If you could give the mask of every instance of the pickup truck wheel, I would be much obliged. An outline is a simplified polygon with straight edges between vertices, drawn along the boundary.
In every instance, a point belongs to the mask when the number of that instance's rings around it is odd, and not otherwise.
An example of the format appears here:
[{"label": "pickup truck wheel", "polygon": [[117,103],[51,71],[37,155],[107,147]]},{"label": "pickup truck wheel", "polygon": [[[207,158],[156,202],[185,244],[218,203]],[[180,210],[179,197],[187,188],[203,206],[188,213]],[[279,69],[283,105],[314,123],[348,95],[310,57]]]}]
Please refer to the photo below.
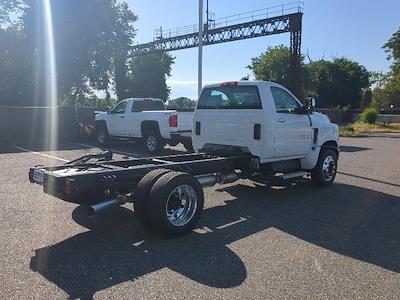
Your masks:
[{"label": "pickup truck wheel", "polygon": [[320,186],[328,186],[332,184],[335,178],[337,170],[337,153],[332,149],[326,148],[322,148],[319,157],[316,167],[312,170],[311,175],[312,181],[316,184]]},{"label": "pickup truck wheel", "polygon": [[134,200],[133,205],[135,214],[139,221],[143,226],[150,227],[150,223],[147,210],[147,205],[148,199],[151,189],[157,180],[162,176],[171,171],[166,169],[157,169],[151,171],[144,176],[140,181],[137,188],[136,192],[134,196]]},{"label": "pickup truck wheel", "polygon": [[103,146],[107,144],[109,137],[108,132],[103,128],[98,128],[97,131],[97,141],[99,145]]},{"label": "pickup truck wheel", "polygon": [[144,137],[144,141],[145,147],[148,153],[153,154],[160,152],[164,145],[161,137],[159,134],[153,131],[149,131],[151,132],[147,132]]},{"label": "pickup truck wheel", "polygon": [[178,172],[169,172],[158,179],[152,188],[148,200],[148,216],[153,229],[163,234],[171,236],[179,236],[193,229],[200,218],[202,213],[204,201],[203,189],[197,180],[192,176],[186,173]]}]

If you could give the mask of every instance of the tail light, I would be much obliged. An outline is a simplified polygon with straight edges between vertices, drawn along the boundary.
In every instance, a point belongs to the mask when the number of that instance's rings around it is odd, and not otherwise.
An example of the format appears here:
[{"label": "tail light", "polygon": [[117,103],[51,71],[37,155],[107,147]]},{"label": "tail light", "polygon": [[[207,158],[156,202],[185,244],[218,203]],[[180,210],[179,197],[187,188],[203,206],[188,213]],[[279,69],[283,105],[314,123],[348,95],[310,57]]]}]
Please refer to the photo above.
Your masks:
[{"label": "tail light", "polygon": [[169,118],[169,126],[172,127],[178,127],[178,116],[176,115],[171,115]]}]

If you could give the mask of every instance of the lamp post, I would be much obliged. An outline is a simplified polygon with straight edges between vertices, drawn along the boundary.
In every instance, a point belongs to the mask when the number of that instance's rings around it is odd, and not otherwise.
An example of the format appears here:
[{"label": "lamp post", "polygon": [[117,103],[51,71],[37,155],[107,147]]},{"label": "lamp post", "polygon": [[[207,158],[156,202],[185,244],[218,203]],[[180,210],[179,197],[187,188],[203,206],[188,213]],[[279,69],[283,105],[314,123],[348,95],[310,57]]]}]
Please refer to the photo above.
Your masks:
[{"label": "lamp post", "polygon": [[201,90],[202,88],[202,62],[203,34],[203,0],[199,0],[199,30],[198,41],[199,39],[198,46],[198,97],[200,97]]}]

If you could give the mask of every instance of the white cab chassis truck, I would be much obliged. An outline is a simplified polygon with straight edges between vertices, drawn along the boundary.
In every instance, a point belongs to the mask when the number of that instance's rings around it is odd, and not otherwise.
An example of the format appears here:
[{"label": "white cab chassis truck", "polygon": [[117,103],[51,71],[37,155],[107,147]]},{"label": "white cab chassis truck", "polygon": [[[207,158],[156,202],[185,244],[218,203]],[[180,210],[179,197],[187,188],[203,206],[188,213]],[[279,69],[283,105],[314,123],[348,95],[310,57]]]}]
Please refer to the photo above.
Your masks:
[{"label": "white cab chassis truck", "polygon": [[48,167],[38,166],[29,169],[30,182],[42,185],[44,192],[69,202],[85,205],[89,216],[98,217],[108,209],[132,201],[136,216],[143,225],[163,234],[173,236],[184,234],[195,227],[202,213],[204,200],[203,187],[234,182],[242,178],[280,184],[310,175],[313,182],[318,186],[325,187],[331,185],[335,179],[339,154],[339,139],[338,126],[330,122],[326,116],[313,111],[314,100],[309,98],[304,106],[287,88],[275,83],[256,81],[244,81],[240,82],[228,82],[204,86],[193,117],[193,131],[192,142],[197,153],[113,161],[111,152],[83,156],[64,165]]},{"label": "white cab chassis truck", "polygon": [[193,113],[173,110],[167,110],[163,100],[154,98],[129,98],[121,101],[111,110],[107,112],[97,112],[95,118],[97,142],[102,146],[106,145],[110,139],[134,140],[143,142],[143,144],[148,153],[153,154],[160,152],[166,143],[174,146],[181,142],[187,150],[192,151],[191,136],[192,121]]},{"label": "white cab chassis truck", "polygon": [[[194,116],[193,143],[194,148],[200,152],[227,152],[232,151],[248,153],[258,158],[260,164],[273,166],[277,171],[313,171],[317,165],[321,152],[336,152],[334,156],[327,155],[327,162],[332,159],[336,161],[339,153],[339,136],[338,125],[331,123],[326,115],[312,111],[312,102],[305,106],[286,88],[276,83],[259,81],[244,81],[242,82],[230,82],[206,86],[203,90]],[[312,177],[319,183],[327,183],[314,176]],[[328,182],[333,181],[333,175]]]}]

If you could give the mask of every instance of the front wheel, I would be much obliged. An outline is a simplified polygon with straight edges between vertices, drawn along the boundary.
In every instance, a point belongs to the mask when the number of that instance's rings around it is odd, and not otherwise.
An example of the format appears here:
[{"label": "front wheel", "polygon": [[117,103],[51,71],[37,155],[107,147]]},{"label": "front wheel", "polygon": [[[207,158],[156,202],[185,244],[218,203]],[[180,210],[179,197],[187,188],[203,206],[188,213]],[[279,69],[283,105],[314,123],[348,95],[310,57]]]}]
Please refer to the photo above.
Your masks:
[{"label": "front wheel", "polygon": [[202,213],[204,201],[204,197],[202,188],[199,182],[192,176],[186,173],[178,172],[169,172],[160,177],[156,182],[152,188],[148,200],[148,216],[152,228],[163,234],[171,236],[176,236],[181,235],[193,229],[199,220]]},{"label": "front wheel", "polygon": [[316,184],[320,186],[328,186],[332,184],[335,178],[337,170],[337,152],[332,149],[326,148],[322,148],[319,157],[317,164],[313,170],[312,169],[311,175],[312,181]]}]

